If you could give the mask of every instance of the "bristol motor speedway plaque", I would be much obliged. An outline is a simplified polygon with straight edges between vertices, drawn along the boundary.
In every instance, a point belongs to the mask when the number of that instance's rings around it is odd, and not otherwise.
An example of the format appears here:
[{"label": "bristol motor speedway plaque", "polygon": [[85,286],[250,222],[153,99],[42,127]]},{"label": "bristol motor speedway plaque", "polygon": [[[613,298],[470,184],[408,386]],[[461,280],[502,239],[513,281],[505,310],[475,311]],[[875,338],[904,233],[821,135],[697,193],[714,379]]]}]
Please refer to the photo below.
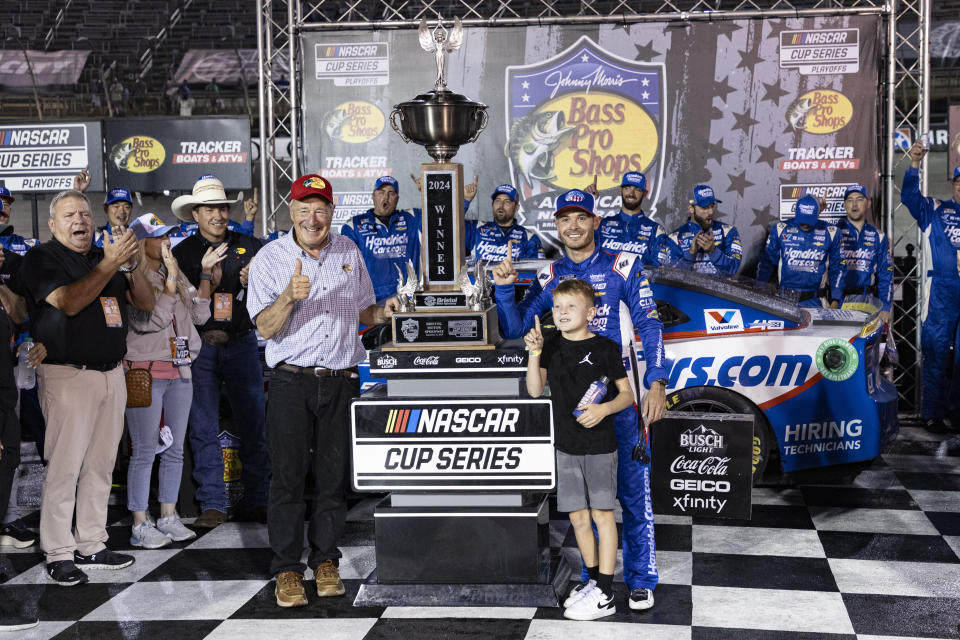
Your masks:
[{"label": "bristol motor speedway plaque", "polygon": [[555,484],[552,413],[549,400],[501,398],[477,400],[365,400],[361,397],[353,401],[351,409],[351,433],[353,486],[357,491],[448,490],[508,491],[523,490],[551,491]]}]

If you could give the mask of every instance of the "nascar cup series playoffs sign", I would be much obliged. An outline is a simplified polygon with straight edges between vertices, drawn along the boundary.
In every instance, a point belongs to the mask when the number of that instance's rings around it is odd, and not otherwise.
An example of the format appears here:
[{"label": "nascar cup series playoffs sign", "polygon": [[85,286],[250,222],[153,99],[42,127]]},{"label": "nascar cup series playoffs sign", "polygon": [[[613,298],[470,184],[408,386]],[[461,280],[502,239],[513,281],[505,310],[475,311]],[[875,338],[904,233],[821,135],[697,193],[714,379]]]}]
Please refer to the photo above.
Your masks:
[{"label": "nascar cup series playoffs sign", "polygon": [[654,425],[652,430],[653,502],[655,512],[676,515],[750,519],[751,509],[753,416],[745,414],[712,414],[672,413]]},{"label": "nascar cup series playoffs sign", "polygon": [[[88,166],[92,169],[101,165],[101,128],[99,122],[10,125],[0,126],[0,181],[9,191],[33,193],[55,192],[71,188],[74,176]],[[101,171],[92,170],[91,190],[96,191],[104,190]]]},{"label": "nascar cup series playoffs sign", "polygon": [[549,400],[455,400],[368,401],[359,399],[352,403],[353,486],[359,491],[434,490],[552,490],[555,481],[552,414]]}]

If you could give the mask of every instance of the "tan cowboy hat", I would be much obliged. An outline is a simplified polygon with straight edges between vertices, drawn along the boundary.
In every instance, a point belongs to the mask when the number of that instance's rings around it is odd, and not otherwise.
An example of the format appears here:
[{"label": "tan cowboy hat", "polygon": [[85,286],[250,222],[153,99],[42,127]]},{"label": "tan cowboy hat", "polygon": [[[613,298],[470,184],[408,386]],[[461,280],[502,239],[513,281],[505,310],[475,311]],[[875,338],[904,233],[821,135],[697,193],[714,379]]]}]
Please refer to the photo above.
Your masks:
[{"label": "tan cowboy hat", "polygon": [[204,205],[224,204],[231,205],[241,200],[243,196],[241,191],[235,200],[227,199],[222,181],[211,175],[206,175],[198,179],[194,186],[191,194],[177,197],[172,203],[171,208],[175,216],[179,219],[188,222],[193,222],[192,210],[195,206]]}]

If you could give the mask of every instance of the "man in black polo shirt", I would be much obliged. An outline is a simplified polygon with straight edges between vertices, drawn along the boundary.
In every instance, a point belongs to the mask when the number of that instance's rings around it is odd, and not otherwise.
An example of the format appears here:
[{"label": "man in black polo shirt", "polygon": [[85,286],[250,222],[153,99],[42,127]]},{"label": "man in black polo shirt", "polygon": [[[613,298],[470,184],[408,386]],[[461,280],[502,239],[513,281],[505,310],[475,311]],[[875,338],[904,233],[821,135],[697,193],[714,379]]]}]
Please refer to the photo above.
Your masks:
[{"label": "man in black polo shirt", "polygon": [[[53,239],[32,249],[23,259],[20,276],[35,337],[46,345],[48,356],[38,369],[41,405],[47,425],[44,455],[48,463],[41,504],[40,537],[50,579],[66,587],[88,581],[83,568],[118,569],[133,563],[133,557],[112,552],[105,548],[107,508],[117,447],[122,433],[126,391],[121,361],[126,352],[127,304],[150,312],[154,305],[153,291],[136,260],[141,248],[132,231],[117,227],[100,248],[92,246],[94,227],[89,200],[81,192],[71,190],[60,192],[51,199],[49,225]],[[71,532],[75,513],[75,533]]]},{"label": "man in black polo shirt", "polygon": [[[194,460],[193,476],[198,485],[196,497],[202,511],[193,526],[212,529],[226,520],[228,505],[224,480],[224,464],[219,437],[219,404],[221,383],[225,383],[232,411],[234,435],[239,436],[242,471],[243,499],[237,511],[247,518],[265,522],[269,482],[269,467],[265,438],[265,401],[262,372],[256,335],[246,308],[247,280],[250,261],[262,245],[257,238],[228,230],[228,200],[220,182],[201,178],[192,194],[179,197],[173,203],[174,214],[182,220],[192,214],[198,225],[198,232],[179,243],[173,252],[180,264],[182,272],[196,288],[202,279],[210,279],[214,285],[211,297],[211,317],[206,324],[197,327],[203,341],[200,353],[192,365],[193,393],[188,432]],[[206,252],[217,248],[226,243],[227,247],[225,259],[208,272],[201,270],[201,259]]]}]

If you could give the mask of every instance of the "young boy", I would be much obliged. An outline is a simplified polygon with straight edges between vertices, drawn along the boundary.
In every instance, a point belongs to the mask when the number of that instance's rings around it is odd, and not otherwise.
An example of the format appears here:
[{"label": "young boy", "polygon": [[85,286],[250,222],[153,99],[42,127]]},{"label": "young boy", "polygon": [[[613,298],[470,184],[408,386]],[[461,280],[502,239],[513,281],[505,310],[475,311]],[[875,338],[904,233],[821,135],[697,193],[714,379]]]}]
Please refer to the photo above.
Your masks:
[{"label": "young boy", "polygon": [[[614,511],[617,488],[617,443],[613,416],[634,403],[619,349],[613,341],[590,332],[586,327],[595,314],[595,292],[588,282],[573,279],[561,282],[553,292],[553,319],[561,334],[545,345],[538,317],[532,330],[524,337],[529,353],[526,386],[531,397],[540,397],[546,381],[550,382],[555,432],[558,510],[568,512],[580,551],[590,579],[573,590],[564,603],[566,619],[593,620],[616,613],[612,585],[618,542]],[[578,405],[590,385],[604,376],[610,380],[607,393],[595,404]],[[592,531],[591,521],[596,524],[599,542]],[[572,414],[575,409],[584,412],[577,417]]]}]

